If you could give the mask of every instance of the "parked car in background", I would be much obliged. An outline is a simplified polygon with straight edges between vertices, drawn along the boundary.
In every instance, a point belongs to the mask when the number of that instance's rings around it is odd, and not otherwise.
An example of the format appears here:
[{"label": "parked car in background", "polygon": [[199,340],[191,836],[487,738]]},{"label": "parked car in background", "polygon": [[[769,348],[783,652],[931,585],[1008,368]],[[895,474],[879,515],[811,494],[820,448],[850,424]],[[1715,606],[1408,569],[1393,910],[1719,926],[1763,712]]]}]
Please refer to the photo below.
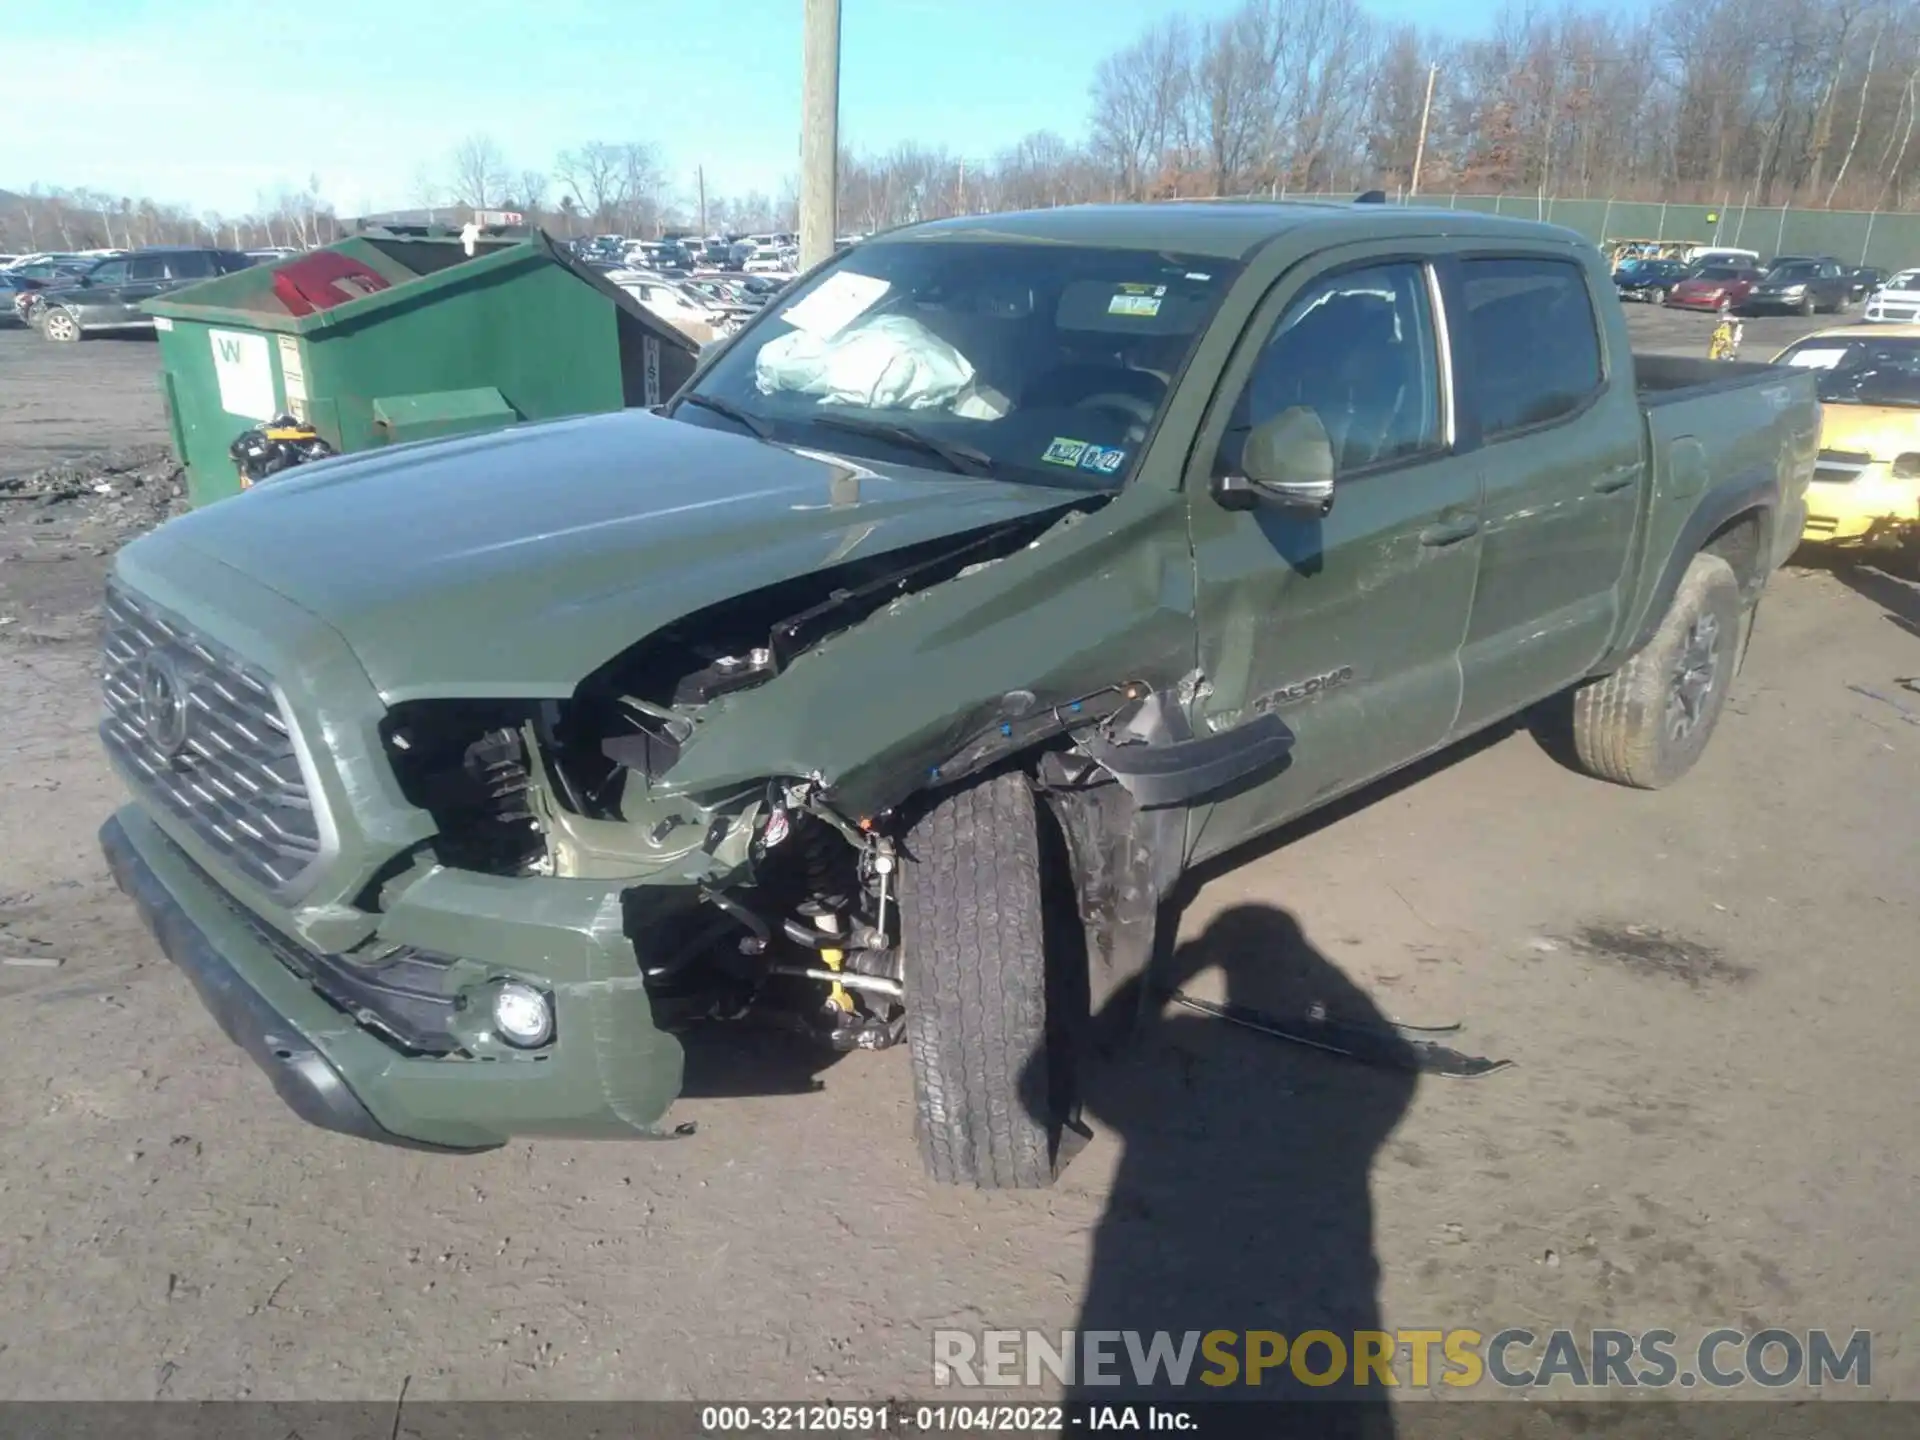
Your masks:
[{"label": "parked car in background", "polygon": [[1867,298],[1862,315],[1863,320],[1874,323],[1906,324],[1920,322],[1920,269],[1909,269],[1894,273]]},{"label": "parked car in background", "polygon": [[1752,312],[1791,311],[1809,317],[1817,312],[1842,313],[1852,304],[1848,274],[1835,259],[1790,260],[1776,265],[1748,292],[1744,308]]},{"label": "parked car in background", "polygon": [[626,278],[609,277],[651,313],[701,344],[737,328],[737,319],[725,313],[707,297],[689,289],[679,282],[653,274],[641,272]]},{"label": "parked car in background", "polygon": [[77,341],[92,333],[152,331],[154,321],[139,308],[144,301],[188,283],[247,268],[254,262],[242,252],[208,247],[155,247],[100,261],[70,282],[45,288],[37,299],[37,327],[47,340],[65,343]]},{"label": "parked car in background", "polygon": [[15,322],[25,325],[31,323],[31,312],[40,292],[49,286],[69,281],[85,270],[85,262],[66,262],[36,261],[0,270],[0,322]]},{"label": "parked car in background", "polygon": [[1823,417],[1819,458],[1808,493],[1804,540],[1815,544],[1858,545],[1885,539],[1910,542],[1920,534],[1920,325],[1833,328],[1799,340],[1776,356],[1774,363],[1816,370]]},{"label": "parked car in background", "polygon": [[684,244],[677,241],[641,242],[628,246],[624,253],[624,260],[631,267],[653,271],[660,274],[683,275],[691,271],[694,264],[693,256]]},{"label": "parked car in background", "polygon": [[1760,256],[1757,251],[1735,247],[1711,245],[1689,246],[1679,257],[1684,263],[1695,267],[1707,264],[1728,264],[1759,269]]},{"label": "parked car in background", "polygon": [[1752,289],[1759,283],[1761,276],[1759,270],[1728,264],[1709,264],[1697,268],[1669,290],[1664,303],[1669,307],[1730,313],[1742,307]]},{"label": "parked car in background", "polygon": [[1662,304],[1672,288],[1692,273],[1694,267],[1682,261],[1630,259],[1614,271],[1613,280],[1621,300]]},{"label": "parked car in background", "polygon": [[244,252],[254,263],[271,263],[297,256],[303,252],[295,247],[275,246],[252,248]]},{"label": "parked car in background", "polygon": [[1885,272],[1875,267],[1856,267],[1848,273],[1850,297],[1856,301],[1861,300],[1882,286],[1886,277]]}]

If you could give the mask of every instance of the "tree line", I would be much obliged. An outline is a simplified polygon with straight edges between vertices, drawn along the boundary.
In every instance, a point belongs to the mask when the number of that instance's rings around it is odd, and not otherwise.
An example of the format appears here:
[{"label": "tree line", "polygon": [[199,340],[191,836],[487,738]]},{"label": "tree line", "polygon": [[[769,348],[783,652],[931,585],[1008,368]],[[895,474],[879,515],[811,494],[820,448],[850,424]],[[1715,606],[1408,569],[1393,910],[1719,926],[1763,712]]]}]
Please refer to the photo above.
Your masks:
[{"label": "tree line", "polygon": [[[1374,17],[1359,0],[1249,0],[1209,21],[1171,13],[1098,62],[1090,86],[1085,134],[1077,139],[1040,131],[987,158],[914,142],[840,158],[840,228],[865,231],[942,215],[1094,201],[1387,189],[1418,190],[1894,210],[1920,207],[1920,7],[1911,0],[1668,0],[1635,14],[1600,0],[1555,0],[1503,11],[1485,36],[1452,39]],[[516,168],[493,137],[478,134],[415,174],[413,192],[421,207],[518,210],[564,235],[612,231],[636,237],[678,230],[748,231],[795,228],[796,192],[703,195],[648,142],[590,142],[558,154],[547,169]],[[41,249],[214,240],[239,246],[320,243],[340,233],[334,209],[310,182],[235,218],[85,191],[39,190],[0,199],[0,249]]]}]

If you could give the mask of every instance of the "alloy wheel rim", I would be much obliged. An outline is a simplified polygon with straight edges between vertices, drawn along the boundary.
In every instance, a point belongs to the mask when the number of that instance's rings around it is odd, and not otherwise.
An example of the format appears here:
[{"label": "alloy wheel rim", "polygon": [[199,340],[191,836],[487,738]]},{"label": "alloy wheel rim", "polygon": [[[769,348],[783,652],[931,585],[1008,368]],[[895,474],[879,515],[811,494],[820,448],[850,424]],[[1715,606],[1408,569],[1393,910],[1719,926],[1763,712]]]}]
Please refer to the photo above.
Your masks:
[{"label": "alloy wheel rim", "polygon": [[1689,628],[1670,680],[1666,710],[1668,733],[1674,741],[1685,741],[1700,724],[1715,688],[1721,629],[1717,617],[1707,614],[1698,617]]}]

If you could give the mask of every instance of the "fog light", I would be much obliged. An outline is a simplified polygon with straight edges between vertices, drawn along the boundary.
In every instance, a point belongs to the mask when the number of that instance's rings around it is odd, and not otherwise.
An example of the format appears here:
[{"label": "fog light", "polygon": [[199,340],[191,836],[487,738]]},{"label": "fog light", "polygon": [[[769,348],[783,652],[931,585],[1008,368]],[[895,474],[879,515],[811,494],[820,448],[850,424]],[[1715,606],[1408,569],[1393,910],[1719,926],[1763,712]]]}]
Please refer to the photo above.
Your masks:
[{"label": "fog light", "polygon": [[493,1015],[495,1027],[503,1040],[518,1048],[535,1048],[550,1041],[554,1031],[552,1008],[546,996],[530,986],[518,982],[508,981],[500,984],[493,998]]}]

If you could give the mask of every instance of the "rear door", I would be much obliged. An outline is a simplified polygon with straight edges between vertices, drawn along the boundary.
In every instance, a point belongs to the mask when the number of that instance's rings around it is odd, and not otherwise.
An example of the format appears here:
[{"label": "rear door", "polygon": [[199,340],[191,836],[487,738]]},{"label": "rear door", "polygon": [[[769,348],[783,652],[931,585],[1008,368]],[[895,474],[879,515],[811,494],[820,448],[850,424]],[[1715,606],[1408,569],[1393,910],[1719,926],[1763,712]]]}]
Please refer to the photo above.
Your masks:
[{"label": "rear door", "polygon": [[161,293],[168,283],[168,264],[174,257],[158,254],[137,254],[131,257],[129,281],[120,289],[116,323],[126,325],[139,324],[143,318],[139,309],[140,303]]},{"label": "rear door", "polygon": [[[1439,243],[1353,247],[1317,257],[1277,283],[1258,309],[1220,381],[1187,476],[1198,590],[1199,666],[1205,681],[1193,705],[1196,733],[1225,730],[1269,711],[1280,714],[1297,737],[1287,768],[1196,816],[1194,854],[1210,855],[1441,744],[1452,725],[1461,694],[1459,650],[1471,603],[1478,556],[1479,487],[1478,462],[1455,428],[1444,310],[1432,261],[1445,252]],[[1335,501],[1324,517],[1257,501],[1254,509],[1225,508],[1212,488],[1217,475],[1235,473],[1248,430],[1296,406],[1316,412],[1335,448]]]},{"label": "rear door", "polygon": [[1462,255],[1450,275],[1461,318],[1454,331],[1464,398],[1484,449],[1486,492],[1477,584],[1462,654],[1463,698],[1455,732],[1467,733],[1532,704],[1586,674],[1608,649],[1624,602],[1624,574],[1638,514],[1642,474],[1641,422],[1628,355],[1610,356],[1585,267],[1569,249]]}]

